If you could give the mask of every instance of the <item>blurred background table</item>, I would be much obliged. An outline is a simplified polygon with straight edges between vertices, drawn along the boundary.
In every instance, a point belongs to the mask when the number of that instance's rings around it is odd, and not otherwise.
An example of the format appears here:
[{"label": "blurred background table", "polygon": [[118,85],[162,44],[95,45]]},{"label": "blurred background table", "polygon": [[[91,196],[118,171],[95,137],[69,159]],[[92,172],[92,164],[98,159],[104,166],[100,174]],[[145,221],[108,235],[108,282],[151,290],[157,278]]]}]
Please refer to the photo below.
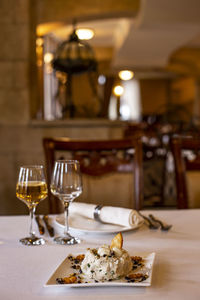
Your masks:
[{"label": "blurred background table", "polygon": [[[1,230],[0,243],[0,250],[1,254],[0,259],[0,289],[1,299],[50,299],[92,299],[171,299],[198,299],[200,292],[200,287],[199,283],[200,277],[200,234],[199,230],[200,224],[200,210],[173,210],[151,211],[152,214],[173,225],[172,229],[166,233],[159,230],[150,230],[144,225],[137,230],[124,233],[124,248],[132,254],[146,252],[156,252],[155,267],[154,265],[152,284],[150,287],[111,287],[107,288],[103,287],[87,288],[70,288],[59,286],[56,288],[46,288],[43,286],[47,281],[51,275],[69,253],[84,253],[87,247],[97,247],[103,244],[109,244],[114,234],[95,235],[87,234],[81,234],[82,244],[71,246],[62,246],[54,244],[51,238],[46,235],[47,244],[43,246],[31,247],[21,245],[18,240],[27,233],[28,216],[4,216],[0,217],[0,226]],[[148,211],[143,211],[144,214],[148,214]]]}]

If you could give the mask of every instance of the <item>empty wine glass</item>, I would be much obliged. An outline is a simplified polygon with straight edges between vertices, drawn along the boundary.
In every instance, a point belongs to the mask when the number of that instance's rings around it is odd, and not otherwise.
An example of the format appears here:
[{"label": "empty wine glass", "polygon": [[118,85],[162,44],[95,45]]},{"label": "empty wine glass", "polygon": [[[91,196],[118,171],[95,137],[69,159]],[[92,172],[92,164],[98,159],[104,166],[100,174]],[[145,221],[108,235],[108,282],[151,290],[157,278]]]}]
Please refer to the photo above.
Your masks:
[{"label": "empty wine glass", "polygon": [[66,244],[70,245],[79,243],[80,241],[78,238],[71,236],[69,232],[68,215],[68,208],[70,203],[77,197],[82,193],[82,181],[79,162],[75,160],[57,160],[54,165],[54,168],[52,176],[51,185],[51,190],[52,194],[58,197],[62,202],[64,206],[65,218],[64,236],[59,236],[54,239],[55,242],[62,245]]},{"label": "empty wine glass", "polygon": [[36,207],[39,203],[47,197],[47,186],[44,171],[44,167],[40,165],[35,165],[31,166],[24,166],[20,167],[19,175],[18,180],[16,187],[16,194],[17,198],[24,202],[28,206],[29,210],[30,218],[30,225],[29,236],[24,238],[20,239],[20,242],[25,245],[38,245],[45,244],[45,240],[41,238],[36,236],[33,230],[32,223],[33,217],[35,213]]}]

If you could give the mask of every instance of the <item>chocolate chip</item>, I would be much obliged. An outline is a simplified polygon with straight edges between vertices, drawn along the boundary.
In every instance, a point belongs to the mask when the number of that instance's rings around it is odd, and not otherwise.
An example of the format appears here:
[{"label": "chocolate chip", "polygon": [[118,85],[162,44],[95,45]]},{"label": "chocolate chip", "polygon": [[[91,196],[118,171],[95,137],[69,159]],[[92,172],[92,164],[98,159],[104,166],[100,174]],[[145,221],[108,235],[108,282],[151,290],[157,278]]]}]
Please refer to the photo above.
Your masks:
[{"label": "chocolate chip", "polygon": [[61,278],[56,278],[56,282],[59,284],[64,284],[64,280]]}]

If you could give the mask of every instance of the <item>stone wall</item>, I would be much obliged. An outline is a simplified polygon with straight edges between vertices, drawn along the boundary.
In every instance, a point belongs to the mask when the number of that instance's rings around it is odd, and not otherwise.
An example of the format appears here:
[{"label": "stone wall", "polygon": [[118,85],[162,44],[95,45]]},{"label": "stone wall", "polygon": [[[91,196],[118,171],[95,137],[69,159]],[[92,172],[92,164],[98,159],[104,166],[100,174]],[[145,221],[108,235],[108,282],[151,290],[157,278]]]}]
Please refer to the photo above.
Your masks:
[{"label": "stone wall", "polygon": [[0,214],[20,213],[20,207],[15,201],[15,190],[16,170],[17,162],[22,154],[19,149],[20,141],[20,132],[19,128],[26,128],[29,120],[29,82],[28,78],[29,62],[29,1],[25,0],[1,0],[0,11],[0,91],[0,137],[1,141],[0,154],[0,163],[1,167],[0,178]]},{"label": "stone wall", "polygon": [[0,19],[0,45],[1,43],[0,52],[0,125],[11,124],[27,124],[29,117],[29,89],[28,76],[29,54],[29,2],[26,0],[12,0],[14,1],[1,0]]}]

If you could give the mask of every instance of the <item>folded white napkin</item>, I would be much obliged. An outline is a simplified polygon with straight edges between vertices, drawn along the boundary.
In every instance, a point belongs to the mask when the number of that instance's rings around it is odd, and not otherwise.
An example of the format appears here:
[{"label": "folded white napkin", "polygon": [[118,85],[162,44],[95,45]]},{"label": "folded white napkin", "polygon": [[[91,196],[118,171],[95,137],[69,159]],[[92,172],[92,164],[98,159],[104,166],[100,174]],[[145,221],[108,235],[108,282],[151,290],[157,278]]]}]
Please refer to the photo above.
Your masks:
[{"label": "folded white napkin", "polygon": [[[123,208],[119,207],[107,206],[105,206],[101,208],[100,213],[100,218],[102,222],[108,223],[115,224],[128,227],[134,227],[136,226],[143,221],[143,219],[138,213],[138,212],[132,209]],[[82,203],[78,202],[74,202],[70,204],[69,209],[70,214],[75,213],[85,217],[93,219],[94,215],[95,207],[98,205],[94,204]]]}]

